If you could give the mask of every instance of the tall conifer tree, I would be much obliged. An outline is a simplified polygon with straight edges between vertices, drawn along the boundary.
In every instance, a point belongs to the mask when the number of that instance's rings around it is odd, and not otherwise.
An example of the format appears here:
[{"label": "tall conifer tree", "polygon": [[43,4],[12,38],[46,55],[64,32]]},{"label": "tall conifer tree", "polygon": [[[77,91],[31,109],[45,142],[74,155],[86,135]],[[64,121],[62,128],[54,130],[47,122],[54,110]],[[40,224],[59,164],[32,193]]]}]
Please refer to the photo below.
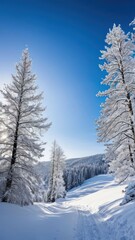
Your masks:
[{"label": "tall conifer tree", "polygon": [[0,117],[1,135],[0,145],[1,169],[5,171],[3,182],[3,193],[1,194],[3,202],[7,202],[16,203],[22,205],[26,205],[33,202],[33,196],[36,186],[38,186],[38,179],[33,169],[34,164],[42,155],[44,148],[43,144],[40,139],[40,136],[43,130],[47,130],[51,126],[47,122],[47,118],[44,118],[43,115],[45,108],[42,107],[42,93],[37,93],[38,88],[35,83],[36,77],[31,71],[31,61],[29,57],[28,49],[25,49],[22,54],[22,58],[20,62],[16,65],[16,75],[12,75],[12,82],[6,86],[1,92],[4,98],[4,102],[1,113]]}]

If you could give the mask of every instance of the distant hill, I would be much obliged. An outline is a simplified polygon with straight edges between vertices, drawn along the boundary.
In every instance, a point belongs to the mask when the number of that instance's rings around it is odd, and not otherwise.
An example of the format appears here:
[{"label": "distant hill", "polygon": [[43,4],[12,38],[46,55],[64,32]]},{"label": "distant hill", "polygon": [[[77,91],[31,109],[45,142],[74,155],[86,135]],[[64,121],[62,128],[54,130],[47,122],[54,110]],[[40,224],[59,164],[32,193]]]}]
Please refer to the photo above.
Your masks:
[{"label": "distant hill", "polygon": [[[65,183],[67,191],[68,190],[81,184],[87,179],[99,174],[103,174],[107,172],[107,167],[104,161],[104,154],[98,154],[96,155],[79,158],[76,158],[68,159],[65,161],[66,165],[64,175]],[[37,167],[44,179],[45,183],[45,188],[49,187],[48,186],[49,175],[50,167],[50,161],[46,161],[38,163]]]},{"label": "distant hill", "polygon": [[67,159],[66,162],[66,166],[68,167],[72,167],[82,164],[87,164],[85,165],[94,164],[101,164],[101,166],[104,162],[104,154],[98,154],[94,155],[85,157],[77,158]]}]

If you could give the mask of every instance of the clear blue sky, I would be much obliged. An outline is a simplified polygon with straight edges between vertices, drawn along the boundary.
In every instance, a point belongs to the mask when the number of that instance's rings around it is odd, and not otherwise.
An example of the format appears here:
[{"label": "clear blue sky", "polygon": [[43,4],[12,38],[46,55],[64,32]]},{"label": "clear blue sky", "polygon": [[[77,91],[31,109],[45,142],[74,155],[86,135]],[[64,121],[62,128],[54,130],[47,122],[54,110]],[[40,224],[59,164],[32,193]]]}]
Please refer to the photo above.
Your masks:
[{"label": "clear blue sky", "polygon": [[28,45],[33,63],[33,71],[37,74],[38,78],[37,82],[41,90],[45,91],[45,99],[44,103],[47,107],[46,114],[52,123],[52,127],[45,135],[45,139],[48,143],[46,147],[46,154],[45,158],[48,159],[51,142],[56,139],[63,149],[67,157],[76,157],[89,155],[103,152],[104,149],[102,144],[96,143],[96,137],[95,120],[99,117],[100,104],[102,100],[96,97],[96,93],[103,88],[99,85],[103,76],[98,66],[99,62],[100,50],[104,48],[104,40],[109,28],[112,28],[113,23],[120,24],[125,31],[129,31],[128,25],[133,19],[135,15],[135,1],[128,0],[88,0],[28,0],[12,0],[8,1],[4,0],[0,2],[0,78],[1,84],[10,82],[12,72],[13,74],[15,69],[15,64],[19,59],[23,49]]}]

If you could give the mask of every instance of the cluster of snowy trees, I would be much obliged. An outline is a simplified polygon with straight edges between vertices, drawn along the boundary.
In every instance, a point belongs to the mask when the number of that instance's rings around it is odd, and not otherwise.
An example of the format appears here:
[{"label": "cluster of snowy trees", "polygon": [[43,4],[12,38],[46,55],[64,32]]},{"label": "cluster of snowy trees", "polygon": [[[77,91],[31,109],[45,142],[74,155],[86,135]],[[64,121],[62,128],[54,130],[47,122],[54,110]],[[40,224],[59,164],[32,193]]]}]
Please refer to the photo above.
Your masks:
[{"label": "cluster of snowy trees", "polygon": [[[110,171],[114,173],[117,180],[121,182],[135,175],[135,37],[133,33],[125,34],[120,25],[116,26],[115,23],[113,27],[109,32],[106,37],[106,43],[105,50],[101,51],[101,60],[103,61],[103,65],[100,65],[101,70],[105,70],[107,74],[106,75],[101,83],[107,86],[107,90],[98,93],[98,96],[102,96],[105,97],[105,102],[101,106],[101,112],[100,117],[97,122],[98,140],[106,143],[106,159],[108,162],[110,167]],[[134,24],[135,20],[131,23]]]},{"label": "cluster of snowy trees", "polygon": [[[44,180],[44,187],[47,193],[45,196],[45,201],[50,201],[48,197],[51,191],[53,184],[51,177],[53,175],[55,179],[54,178],[54,183],[58,181],[59,182],[60,180],[61,184],[59,184],[59,187],[62,183],[62,188],[61,187],[57,190],[57,184],[55,186],[53,191],[60,191],[63,189],[62,191],[62,195],[61,196],[65,197],[65,191],[68,191],[74,187],[76,187],[80,185],[86,180],[99,174],[106,174],[108,170],[108,166],[104,160],[104,154],[98,154],[93,156],[73,159],[67,159],[64,164],[63,160],[65,159],[63,153],[62,154],[62,161],[58,161],[62,163],[62,166],[59,168],[63,171],[61,171],[61,180],[56,176],[59,176],[52,173],[56,171],[54,169],[53,171],[54,165],[58,163],[53,163],[54,155],[51,154],[51,162],[40,162],[37,166],[38,170],[42,176]],[[53,154],[54,145],[53,143],[52,152]],[[63,180],[64,177],[64,182]]]}]

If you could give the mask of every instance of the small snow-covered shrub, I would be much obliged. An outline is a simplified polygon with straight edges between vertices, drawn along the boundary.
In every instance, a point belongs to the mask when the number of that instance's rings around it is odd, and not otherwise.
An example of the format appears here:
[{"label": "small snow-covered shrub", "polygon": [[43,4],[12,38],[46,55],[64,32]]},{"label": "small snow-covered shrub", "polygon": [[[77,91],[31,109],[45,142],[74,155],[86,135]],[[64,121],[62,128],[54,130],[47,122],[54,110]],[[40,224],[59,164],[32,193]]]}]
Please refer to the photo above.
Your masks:
[{"label": "small snow-covered shrub", "polygon": [[123,205],[131,201],[135,200],[135,181],[131,183],[126,187],[125,195],[123,200],[121,204],[119,205]]}]

